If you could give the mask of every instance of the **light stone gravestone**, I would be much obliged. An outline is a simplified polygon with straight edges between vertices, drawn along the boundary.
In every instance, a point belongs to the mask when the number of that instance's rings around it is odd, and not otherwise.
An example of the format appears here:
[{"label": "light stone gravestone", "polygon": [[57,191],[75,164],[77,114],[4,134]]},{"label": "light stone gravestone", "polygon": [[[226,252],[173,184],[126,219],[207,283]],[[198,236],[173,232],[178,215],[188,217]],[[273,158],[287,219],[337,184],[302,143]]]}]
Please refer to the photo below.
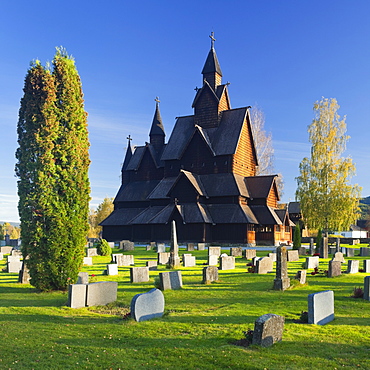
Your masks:
[{"label": "light stone gravestone", "polygon": [[157,259],[158,265],[164,265],[168,264],[170,256],[170,253],[168,252],[161,252],[157,254],[158,260]]},{"label": "light stone gravestone", "polygon": [[358,239],[353,239],[350,243],[351,245],[355,245],[360,244],[360,240]]},{"label": "light stone gravestone", "polygon": [[98,256],[97,249],[98,248],[87,248],[86,251],[86,257],[89,257]]},{"label": "light stone gravestone", "polygon": [[299,251],[297,250],[288,250],[287,253],[287,258],[288,262],[299,261]]},{"label": "light stone gravestone", "polygon": [[134,249],[134,242],[128,241],[130,240],[127,240],[123,241],[123,251],[133,251]]},{"label": "light stone gravestone", "polygon": [[359,271],[359,260],[348,260],[347,271],[347,273],[351,274],[360,272]]},{"label": "light stone gravestone", "polygon": [[340,252],[341,251],[341,247],[340,246],[341,242],[340,238],[336,238],[336,252]]},{"label": "light stone gravestone", "polygon": [[169,271],[171,272],[167,272],[159,273],[161,290],[176,290],[182,288],[182,276],[181,271]]},{"label": "light stone gravestone", "polygon": [[70,284],[68,288],[68,301],[67,306],[71,307],[72,308],[78,308],[85,307],[86,305],[86,301],[87,285],[83,284]]},{"label": "light stone gravestone", "polygon": [[130,270],[130,281],[131,283],[135,283],[148,282],[149,280],[149,268],[145,266],[141,267],[131,267]]},{"label": "light stone gravestone", "polygon": [[19,260],[17,261],[11,261],[7,263],[7,267],[8,273],[15,273],[19,274],[19,273],[22,268],[22,266],[23,262]]},{"label": "light stone gravestone", "polygon": [[308,295],[308,323],[313,324],[324,325],[334,320],[334,292],[329,290],[320,292],[314,293]]},{"label": "light stone gravestone", "polygon": [[7,258],[7,262],[20,262],[20,256],[15,256],[9,255]]},{"label": "light stone gravestone", "polygon": [[146,261],[146,265],[149,269],[149,271],[153,271],[157,270],[157,268],[158,262],[155,260],[149,260],[151,261]]},{"label": "light stone gravestone", "polygon": [[231,247],[230,250],[230,256],[238,257],[242,257],[242,251],[243,253],[242,247]]},{"label": "light stone gravestone", "polygon": [[12,246],[3,246],[1,247],[0,248],[0,252],[4,254],[10,254],[13,248]]},{"label": "light stone gravestone", "polygon": [[345,248],[346,250],[346,256],[349,257],[354,257],[355,253],[355,249],[353,248]]},{"label": "light stone gravestone", "polygon": [[187,243],[187,251],[194,251],[194,243]]},{"label": "light stone gravestone", "polygon": [[109,276],[118,275],[118,264],[107,264],[106,267],[107,275]]},{"label": "light stone gravestone", "polygon": [[256,261],[256,273],[261,274],[265,274],[269,272],[273,271],[273,261],[268,257],[264,257]]},{"label": "light stone gravestone", "polygon": [[307,271],[305,270],[298,270],[296,274],[295,279],[299,281],[300,284],[304,284],[306,283]]},{"label": "light stone gravestone", "polygon": [[268,255],[269,259],[270,257],[272,261],[275,262],[277,261],[277,254],[275,253],[268,253],[267,257]]},{"label": "light stone gravestone", "polygon": [[259,345],[263,347],[270,347],[275,343],[282,340],[285,318],[281,316],[273,314],[266,314],[259,317],[255,322],[253,334],[252,345]]},{"label": "light stone gravestone", "polygon": [[345,260],[343,256],[343,253],[339,252],[335,252],[334,257],[333,255],[332,261],[337,261],[343,263],[345,263]]},{"label": "light stone gravestone", "polygon": [[233,256],[223,256],[221,257],[220,258],[220,270],[226,270],[235,269],[235,257]]},{"label": "light stone gravestone", "polygon": [[341,275],[341,262],[339,261],[329,261],[328,270],[328,277],[333,277]]},{"label": "light stone gravestone", "polygon": [[153,319],[162,317],[164,313],[165,302],[163,293],[158,289],[153,288],[148,292],[140,294],[135,295],[132,300],[130,306],[131,310],[131,316],[135,321],[139,322]]},{"label": "light stone gravestone", "polygon": [[370,301],[370,276],[366,276],[364,279],[364,292],[363,299]]},{"label": "light stone gravestone", "polygon": [[276,266],[276,277],[274,280],[274,289],[277,290],[285,290],[290,287],[290,279],[288,278],[287,267],[287,251],[285,246],[279,246],[276,250],[277,257]]},{"label": "light stone gravestone", "polygon": [[366,247],[360,247],[360,256],[370,256],[370,248]]},{"label": "light stone gravestone", "polygon": [[204,284],[208,284],[214,281],[218,281],[218,270],[217,266],[208,266],[203,268],[203,282]]},{"label": "light stone gravestone", "polygon": [[151,251],[152,250],[152,246],[150,245],[146,245],[146,251]]},{"label": "light stone gravestone", "polygon": [[221,247],[219,246],[211,246],[209,247],[208,248],[208,256],[214,255],[219,256],[220,256],[221,252]]},{"label": "light stone gravestone", "polygon": [[88,272],[79,272],[78,277],[76,284],[88,284],[89,282],[89,277]]},{"label": "light stone gravestone", "polygon": [[363,269],[365,273],[370,273],[370,260],[364,260],[363,263]]},{"label": "light stone gravestone", "polygon": [[166,252],[166,248],[164,243],[158,243],[157,246],[157,253],[164,253]]},{"label": "light stone gravestone", "polygon": [[298,254],[304,256],[306,255],[306,248],[304,247],[300,247],[298,250]]},{"label": "light stone gravestone", "polygon": [[256,266],[258,260],[262,259],[264,257],[258,257],[256,256],[252,258],[252,262],[251,262],[253,266]]},{"label": "light stone gravestone", "polygon": [[127,266],[134,265],[134,255],[118,254],[112,254],[112,261],[118,265],[119,266]]},{"label": "light stone gravestone", "polygon": [[4,260],[2,259],[4,258],[3,253],[0,253],[0,260]]},{"label": "light stone gravestone", "polygon": [[218,265],[219,256],[217,255],[209,255],[208,258],[208,265],[210,266],[214,266]]},{"label": "light stone gravestone", "polygon": [[11,256],[17,256],[21,258],[22,258],[22,252],[19,250],[13,248],[11,252]]},{"label": "light stone gravestone", "polygon": [[245,249],[244,252],[244,258],[249,259],[253,259],[251,258],[256,257],[256,250],[254,249]]},{"label": "light stone gravestone", "polygon": [[190,254],[183,254],[182,257],[183,267],[192,267],[196,266],[196,258]]},{"label": "light stone gravestone", "polygon": [[[117,291],[118,283],[114,281],[106,281],[102,282],[97,282],[86,285],[87,289],[86,296],[86,306],[91,307],[89,306],[104,305],[113,302],[117,300]],[[82,284],[78,286],[83,286]]]},{"label": "light stone gravestone", "polygon": [[313,269],[317,267],[318,269],[319,265],[319,257],[317,256],[314,256],[310,257],[306,257],[305,265],[305,269]]},{"label": "light stone gravestone", "polygon": [[83,264],[86,265],[93,265],[93,262],[92,257],[84,257],[83,260]]},{"label": "light stone gravestone", "polygon": [[108,242],[108,245],[111,246],[109,247],[113,249],[115,247],[115,243],[113,242]]},{"label": "light stone gravestone", "polygon": [[176,222],[173,220],[171,224],[171,244],[169,261],[168,262],[169,268],[174,269],[179,268],[181,267],[181,263],[180,258],[178,253],[179,251],[178,243],[177,242]]},{"label": "light stone gravestone", "polygon": [[205,250],[205,243],[198,243],[197,245],[197,249],[201,251]]},{"label": "light stone gravestone", "polygon": [[311,255],[313,255],[315,252],[314,239],[312,238],[310,238],[309,253]]}]

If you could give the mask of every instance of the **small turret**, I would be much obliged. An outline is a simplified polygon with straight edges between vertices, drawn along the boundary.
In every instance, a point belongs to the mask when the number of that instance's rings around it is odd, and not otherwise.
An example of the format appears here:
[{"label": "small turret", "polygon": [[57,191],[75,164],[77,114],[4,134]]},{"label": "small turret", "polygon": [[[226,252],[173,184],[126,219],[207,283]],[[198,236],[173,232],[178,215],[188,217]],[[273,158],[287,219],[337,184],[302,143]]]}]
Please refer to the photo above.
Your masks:
[{"label": "small turret", "polygon": [[130,135],[127,138],[128,141],[127,148],[124,160],[121,171],[122,175],[122,183],[125,183],[127,179],[125,178],[128,176],[125,176],[125,171],[133,155],[130,142],[132,139]]},{"label": "small turret", "polygon": [[165,133],[159,108],[159,102],[160,102],[158,97],[157,96],[155,100],[156,102],[156,108],[151,127],[149,135],[150,137],[150,144],[152,144],[156,152],[160,152],[163,149],[165,141]]}]

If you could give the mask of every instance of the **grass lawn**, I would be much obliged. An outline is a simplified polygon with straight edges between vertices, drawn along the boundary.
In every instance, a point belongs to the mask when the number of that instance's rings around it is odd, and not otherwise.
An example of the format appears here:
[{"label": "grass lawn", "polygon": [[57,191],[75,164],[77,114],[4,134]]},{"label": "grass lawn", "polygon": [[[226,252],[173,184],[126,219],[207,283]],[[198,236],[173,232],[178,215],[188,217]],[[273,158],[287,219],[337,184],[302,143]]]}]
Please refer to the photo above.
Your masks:
[{"label": "grass lawn", "polygon": [[[363,286],[365,273],[346,274],[333,278],[307,273],[308,285],[294,287],[284,292],[272,290],[275,273],[260,275],[245,272],[247,260],[237,257],[235,270],[219,271],[219,282],[208,285],[202,284],[202,270],[207,260],[207,251],[193,251],[197,259],[197,266],[192,268],[182,268],[183,289],[175,291],[164,291],[165,301],[165,314],[162,318],[138,323],[131,319],[123,319],[124,314],[128,313],[131,300],[135,294],[145,292],[153,288],[155,279],[165,267],[160,266],[157,271],[150,271],[150,283],[130,284],[129,267],[120,267],[118,277],[101,275],[111,257],[93,257],[94,266],[84,266],[82,270],[96,275],[93,279],[97,281],[108,280],[118,281],[118,301],[109,306],[74,309],[67,307],[67,292],[38,293],[32,286],[17,283],[18,274],[0,272],[0,369],[185,369],[332,369],[347,368],[370,369],[370,302],[350,297],[355,287]],[[266,312],[285,316],[284,340],[269,348],[254,346],[243,348],[232,343],[243,337],[243,331],[254,328],[254,321]],[[335,298],[335,320],[324,326],[294,323],[302,311],[307,311],[307,294],[329,289],[333,290]],[[134,252],[124,252],[135,255],[135,266],[144,266],[147,259],[156,259],[156,253],[137,246]],[[302,269],[303,257],[297,262],[288,262],[289,276],[293,280],[297,270]],[[320,268],[327,270],[328,260],[320,260]],[[0,263],[0,271],[5,265],[5,258]],[[346,262],[342,267],[343,273],[347,267]],[[268,252],[261,252],[257,255],[262,256]],[[353,257],[361,260],[366,257]],[[180,254],[186,250],[180,248]]]}]

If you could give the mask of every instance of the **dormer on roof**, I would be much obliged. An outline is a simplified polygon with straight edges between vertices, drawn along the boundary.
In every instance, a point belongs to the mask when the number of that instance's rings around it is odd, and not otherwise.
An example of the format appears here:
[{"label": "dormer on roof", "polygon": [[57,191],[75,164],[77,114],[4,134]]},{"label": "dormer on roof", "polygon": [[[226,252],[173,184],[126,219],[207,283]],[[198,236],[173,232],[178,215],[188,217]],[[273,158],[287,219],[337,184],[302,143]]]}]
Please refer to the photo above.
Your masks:
[{"label": "dormer on roof", "polygon": [[152,144],[157,152],[161,152],[163,148],[165,141],[165,133],[159,108],[159,101],[158,97],[155,99],[156,103],[156,108],[151,127],[149,135],[150,137],[150,144]]}]

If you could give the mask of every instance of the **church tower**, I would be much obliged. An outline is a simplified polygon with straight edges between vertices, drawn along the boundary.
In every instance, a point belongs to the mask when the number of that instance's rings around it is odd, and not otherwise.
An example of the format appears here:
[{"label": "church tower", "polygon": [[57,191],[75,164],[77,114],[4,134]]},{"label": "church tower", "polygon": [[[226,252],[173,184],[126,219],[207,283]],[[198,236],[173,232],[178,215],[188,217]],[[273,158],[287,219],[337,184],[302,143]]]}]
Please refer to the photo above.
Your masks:
[{"label": "church tower", "polygon": [[156,152],[157,153],[161,153],[163,149],[165,142],[165,133],[159,108],[159,101],[158,97],[155,99],[156,103],[156,108],[151,127],[149,135],[150,137],[150,144],[152,144]]}]

